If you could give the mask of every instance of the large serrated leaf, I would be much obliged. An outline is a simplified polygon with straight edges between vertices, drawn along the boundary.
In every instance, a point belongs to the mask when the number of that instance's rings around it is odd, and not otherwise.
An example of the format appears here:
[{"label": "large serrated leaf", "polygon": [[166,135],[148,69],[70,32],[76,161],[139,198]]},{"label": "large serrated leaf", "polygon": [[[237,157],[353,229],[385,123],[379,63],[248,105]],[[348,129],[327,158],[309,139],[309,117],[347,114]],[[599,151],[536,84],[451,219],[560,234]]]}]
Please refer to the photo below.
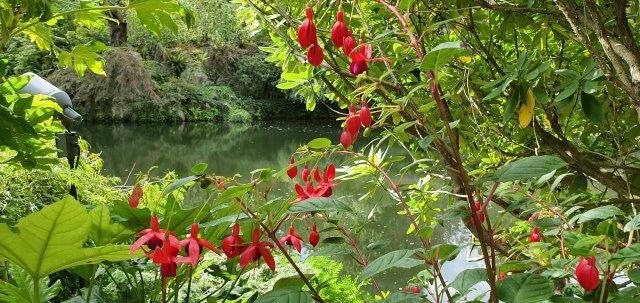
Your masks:
[{"label": "large serrated leaf", "polygon": [[129,246],[123,245],[111,245],[87,248],[82,247],[86,241],[89,233],[91,222],[85,208],[69,196],[63,199],[21,219],[15,226],[19,232],[15,233],[5,224],[0,224],[0,255],[24,269],[36,281],[41,278],[58,271],[80,265],[98,263],[104,261],[118,261],[127,260],[138,255],[128,253]]},{"label": "large serrated leaf", "polygon": [[562,159],[556,156],[546,155],[542,156],[533,156],[520,159],[509,163],[501,167],[494,174],[482,178],[477,182],[493,181],[506,182],[540,177],[550,172],[558,169],[567,165]]},{"label": "large serrated leaf", "polygon": [[414,267],[423,263],[424,262],[414,258],[415,250],[406,250],[402,249],[404,250],[399,250],[388,253],[370,262],[363,270],[358,277],[358,281],[363,281],[375,275],[391,268],[410,268]]},{"label": "large serrated leaf", "polygon": [[317,197],[319,198],[310,198],[300,202],[290,207],[288,211],[290,213],[302,213],[306,212],[329,211],[335,211],[352,212],[351,208],[345,204],[335,199],[331,198]]},{"label": "large serrated leaf", "polygon": [[472,288],[472,287],[481,282],[487,280],[487,276],[486,269],[482,268],[475,268],[471,269],[467,269],[459,273],[456,277],[448,286],[457,290],[459,294],[464,295],[468,293]]},{"label": "large serrated leaf", "polygon": [[506,303],[533,303],[542,302],[549,298],[553,295],[553,287],[551,281],[544,277],[539,275],[523,273],[522,274],[512,275],[508,277],[504,280],[499,282],[497,286],[500,300]]},{"label": "large serrated leaf", "polygon": [[296,287],[287,287],[273,290],[261,295],[256,299],[255,303],[311,303],[315,301],[312,298],[311,294]]},{"label": "large serrated leaf", "polygon": [[117,223],[112,223],[110,213],[107,207],[103,205],[101,205],[91,210],[89,214],[91,219],[91,227],[89,237],[93,240],[96,245],[101,245],[114,244],[133,235],[135,232],[126,228],[124,225]]}]

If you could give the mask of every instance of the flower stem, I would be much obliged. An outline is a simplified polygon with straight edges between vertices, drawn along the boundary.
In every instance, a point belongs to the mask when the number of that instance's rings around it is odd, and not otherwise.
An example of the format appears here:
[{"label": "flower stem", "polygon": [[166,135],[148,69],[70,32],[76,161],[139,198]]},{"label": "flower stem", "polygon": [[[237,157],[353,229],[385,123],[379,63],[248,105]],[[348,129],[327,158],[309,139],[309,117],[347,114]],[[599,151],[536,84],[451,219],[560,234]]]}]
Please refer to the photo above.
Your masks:
[{"label": "flower stem", "polygon": [[190,297],[191,288],[192,282],[193,268],[191,267],[189,267],[189,277],[187,289],[187,293],[185,301],[185,303],[189,303]]},{"label": "flower stem", "polygon": [[40,292],[40,279],[33,279],[33,287],[34,303],[41,303]]},{"label": "flower stem", "polygon": [[227,293],[223,299],[222,303],[225,303],[229,296],[231,292],[239,280],[241,276],[244,271],[245,268],[241,268],[241,269],[236,278],[230,286],[230,287]]}]

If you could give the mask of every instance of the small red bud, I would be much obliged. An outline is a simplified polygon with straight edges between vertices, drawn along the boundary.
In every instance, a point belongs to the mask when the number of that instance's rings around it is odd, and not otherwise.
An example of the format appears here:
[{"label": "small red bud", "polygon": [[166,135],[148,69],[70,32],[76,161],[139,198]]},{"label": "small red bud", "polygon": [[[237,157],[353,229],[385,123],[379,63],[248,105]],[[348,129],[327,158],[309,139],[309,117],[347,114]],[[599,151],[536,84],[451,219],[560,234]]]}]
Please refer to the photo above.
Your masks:
[{"label": "small red bud", "polygon": [[345,149],[351,146],[353,142],[352,143],[352,138],[350,134],[346,131],[345,131],[341,134],[340,139],[340,141],[342,145]]},{"label": "small red bud", "polygon": [[293,157],[291,158],[290,159],[290,167],[287,171],[287,175],[288,175],[290,179],[294,179],[297,175],[298,171],[297,167],[294,164],[293,166],[294,162],[295,162]]},{"label": "small red bud", "polygon": [[320,238],[320,236],[318,232],[317,231],[317,226],[318,225],[314,224],[311,232],[309,236],[309,243],[314,247],[316,247],[319,242]]}]

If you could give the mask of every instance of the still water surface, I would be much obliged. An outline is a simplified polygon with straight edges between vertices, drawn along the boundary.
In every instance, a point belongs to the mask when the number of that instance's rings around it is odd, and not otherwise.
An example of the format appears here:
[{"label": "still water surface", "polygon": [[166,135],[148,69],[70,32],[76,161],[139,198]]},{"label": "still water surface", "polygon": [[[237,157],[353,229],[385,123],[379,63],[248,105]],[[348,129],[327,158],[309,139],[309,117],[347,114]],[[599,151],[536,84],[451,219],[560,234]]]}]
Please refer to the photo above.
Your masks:
[{"label": "still water surface", "polygon": [[[92,151],[100,153],[105,163],[104,169],[106,173],[120,177],[124,183],[133,167],[133,175],[139,171],[146,171],[155,166],[157,175],[167,171],[176,171],[181,177],[188,175],[193,165],[202,162],[210,164],[208,171],[220,175],[232,175],[238,173],[246,176],[254,169],[266,167],[279,168],[288,164],[289,157],[298,147],[317,137],[327,137],[336,142],[340,131],[335,125],[309,124],[277,124],[270,123],[249,126],[228,128],[210,124],[138,125],[132,124],[110,125],[85,125],[78,131],[90,143]],[[409,223],[396,213],[401,209],[384,191],[372,199],[361,201],[357,199],[363,186],[353,182],[343,183],[335,189],[334,196],[347,198],[346,202],[365,215],[359,220],[367,220],[367,226],[359,236],[364,244],[376,242],[383,243],[380,248],[371,252],[371,260],[385,253],[400,249],[419,248],[419,242],[414,239],[406,240],[406,231]],[[455,260],[445,263],[442,269],[445,279],[450,281],[464,269],[482,266],[481,262],[467,262],[468,245],[470,240],[468,232],[461,222],[449,222],[445,227],[435,231],[432,238],[432,243],[449,243],[459,245],[463,249]],[[409,270],[390,270],[377,278],[384,289],[394,290],[406,286],[395,281],[405,281],[419,272],[418,268]],[[356,264],[347,261],[345,269],[349,272],[355,270]],[[368,219],[368,215],[374,207],[373,216]],[[136,178],[131,176],[129,183]]]}]

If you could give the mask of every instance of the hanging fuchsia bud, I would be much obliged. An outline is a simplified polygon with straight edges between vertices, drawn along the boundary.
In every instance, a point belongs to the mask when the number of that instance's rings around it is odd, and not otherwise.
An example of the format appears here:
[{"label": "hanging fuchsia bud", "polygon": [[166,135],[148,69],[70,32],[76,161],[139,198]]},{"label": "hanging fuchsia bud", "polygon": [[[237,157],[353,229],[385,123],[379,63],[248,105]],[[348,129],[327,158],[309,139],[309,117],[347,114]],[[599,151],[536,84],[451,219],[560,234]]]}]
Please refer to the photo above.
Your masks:
[{"label": "hanging fuchsia bud", "polygon": [[367,128],[371,126],[372,122],[372,118],[370,110],[366,101],[363,101],[362,106],[359,113],[360,119],[360,121],[365,128]]},{"label": "hanging fuchsia bud", "polygon": [[351,146],[352,144],[352,138],[350,134],[346,131],[343,131],[340,137],[340,142],[341,144],[345,149]]},{"label": "hanging fuchsia bud", "polygon": [[314,247],[316,247],[319,242],[320,238],[320,236],[317,230],[317,226],[318,225],[314,224],[311,232],[309,236],[309,243]]},{"label": "hanging fuchsia bud", "polygon": [[309,63],[316,67],[322,64],[324,56],[322,48],[319,46],[317,42],[316,41],[309,49],[307,53],[307,58]]},{"label": "hanging fuchsia bud", "polygon": [[305,49],[314,44],[317,44],[317,30],[313,20],[313,10],[309,7],[307,7],[305,12],[307,16],[301,25],[298,30],[298,41],[301,47]]},{"label": "hanging fuchsia bud", "polygon": [[352,36],[350,32],[348,32],[346,37],[343,40],[343,44],[342,44],[344,55],[350,56],[352,52],[356,46],[356,41]]},{"label": "hanging fuchsia bud", "polygon": [[581,287],[586,291],[590,292],[594,290],[598,287],[600,280],[599,276],[599,272],[596,266],[596,262],[595,257],[591,256],[582,259],[576,268],[576,278]]},{"label": "hanging fuchsia bud", "polygon": [[338,48],[342,47],[344,40],[344,39],[348,34],[348,30],[346,25],[344,22],[344,12],[342,11],[338,11],[337,14],[337,20],[335,24],[333,26],[331,30],[331,36],[333,43],[336,48]]},{"label": "hanging fuchsia bud", "polygon": [[295,161],[293,157],[291,158],[290,159],[290,167],[287,171],[287,175],[288,175],[290,179],[294,179],[297,175],[298,171],[297,167],[294,165],[293,165]]},{"label": "hanging fuchsia bud", "polygon": [[305,165],[302,172],[302,178],[304,182],[310,181],[309,180],[310,174],[310,171],[308,165],[305,164]]}]

